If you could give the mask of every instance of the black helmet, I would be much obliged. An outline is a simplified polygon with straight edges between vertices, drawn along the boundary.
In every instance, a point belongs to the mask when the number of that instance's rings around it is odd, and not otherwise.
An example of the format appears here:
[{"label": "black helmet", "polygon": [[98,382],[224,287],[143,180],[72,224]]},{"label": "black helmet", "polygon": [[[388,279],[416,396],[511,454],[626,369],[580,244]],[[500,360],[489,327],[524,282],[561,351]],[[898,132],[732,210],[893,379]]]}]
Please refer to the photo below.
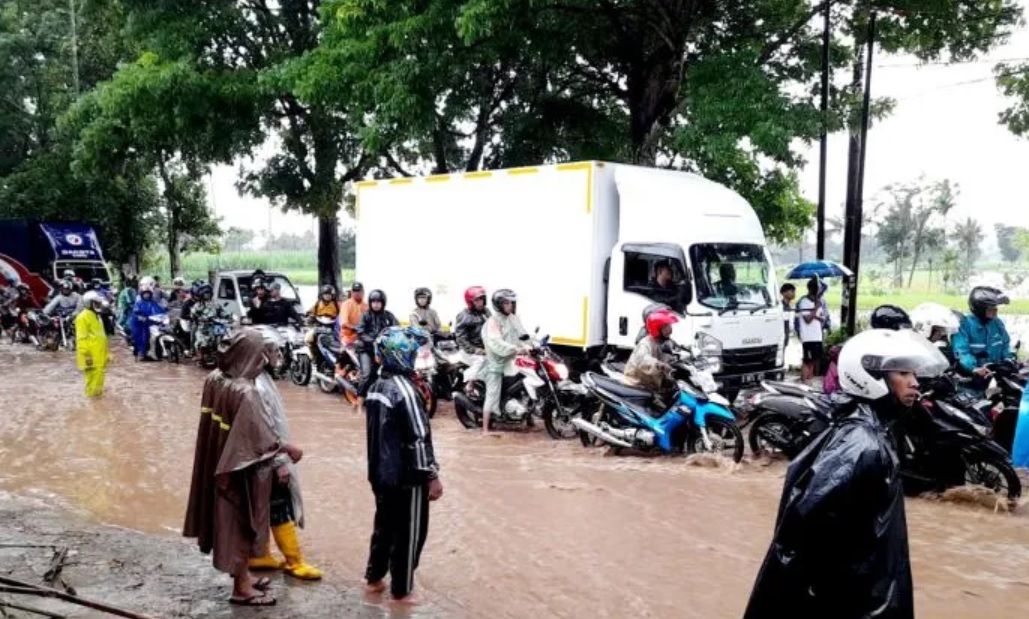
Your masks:
[{"label": "black helmet", "polygon": [[911,320],[907,313],[902,309],[894,305],[881,305],[875,309],[872,313],[870,321],[870,326],[874,329],[887,329],[897,331],[903,329],[912,329],[913,325]]},{"label": "black helmet", "polygon": [[1010,303],[1009,298],[999,290],[995,288],[983,286],[979,286],[972,289],[969,296],[968,302],[970,311],[981,320],[986,320],[986,311],[990,308],[994,308],[1000,305],[1006,305]]},{"label": "black helmet", "polygon": [[195,291],[195,295],[202,297],[207,294],[213,294],[213,290],[212,285],[206,282],[202,282],[200,285],[196,286]]},{"label": "black helmet", "polygon": [[369,305],[376,301],[382,301],[382,308],[384,311],[386,306],[387,300],[387,296],[382,290],[376,289],[370,292],[368,296],[368,301]]},{"label": "black helmet", "polygon": [[323,285],[320,289],[320,295],[330,294],[334,296],[336,293],[336,289],[331,285]]},{"label": "black helmet", "polygon": [[431,290],[426,287],[420,287],[415,290],[414,294],[414,298],[417,304],[418,297],[422,296],[426,296],[428,299],[427,306],[431,304],[433,296]]},{"label": "black helmet", "polygon": [[515,313],[515,305],[517,302],[517,297],[515,291],[508,289],[499,289],[493,293],[491,300],[492,305],[497,312],[502,312],[501,305],[503,301],[512,301],[512,309],[511,313]]}]

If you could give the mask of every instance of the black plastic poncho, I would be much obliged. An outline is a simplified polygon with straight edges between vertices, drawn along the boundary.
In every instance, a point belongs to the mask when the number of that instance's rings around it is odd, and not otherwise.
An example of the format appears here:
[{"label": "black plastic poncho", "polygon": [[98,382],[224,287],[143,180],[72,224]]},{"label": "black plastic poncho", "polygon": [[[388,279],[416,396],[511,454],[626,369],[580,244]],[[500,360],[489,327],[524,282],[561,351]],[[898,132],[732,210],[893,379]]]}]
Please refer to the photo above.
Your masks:
[{"label": "black plastic poncho", "polygon": [[887,428],[867,404],[859,404],[853,413],[830,427],[792,462],[787,472],[774,537],[754,586],[744,619],[858,618],[908,619],[914,617],[912,581],[899,462]]}]

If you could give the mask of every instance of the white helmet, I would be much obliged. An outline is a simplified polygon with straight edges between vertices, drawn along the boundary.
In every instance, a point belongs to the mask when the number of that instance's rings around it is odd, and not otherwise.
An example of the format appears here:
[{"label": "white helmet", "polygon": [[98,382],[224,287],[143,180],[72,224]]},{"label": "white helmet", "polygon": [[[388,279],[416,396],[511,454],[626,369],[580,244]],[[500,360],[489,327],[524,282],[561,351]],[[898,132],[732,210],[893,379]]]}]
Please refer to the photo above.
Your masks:
[{"label": "white helmet", "polygon": [[837,366],[841,390],[849,395],[869,400],[877,400],[891,394],[886,379],[886,373],[892,371],[912,372],[921,377],[934,377],[943,373],[950,366],[943,354],[925,338],[912,330],[895,331],[883,329],[875,329],[862,332],[847,341],[840,352]]},{"label": "white helmet", "polygon": [[154,286],[155,282],[154,278],[150,276],[145,276],[140,279],[139,286],[140,291],[142,291],[144,287],[152,291]]},{"label": "white helmet", "polygon": [[86,307],[91,308],[95,305],[100,306],[103,300],[97,292],[93,290],[90,290],[85,293],[82,298],[83,305]]},{"label": "white helmet", "polygon": [[948,336],[958,332],[960,325],[952,310],[938,303],[927,302],[917,306],[910,314],[914,330],[927,338],[931,336],[934,328],[938,327],[944,330]]},{"label": "white helmet", "polygon": [[138,293],[141,294],[145,292],[153,293],[153,288],[152,284],[141,283],[138,288]]}]

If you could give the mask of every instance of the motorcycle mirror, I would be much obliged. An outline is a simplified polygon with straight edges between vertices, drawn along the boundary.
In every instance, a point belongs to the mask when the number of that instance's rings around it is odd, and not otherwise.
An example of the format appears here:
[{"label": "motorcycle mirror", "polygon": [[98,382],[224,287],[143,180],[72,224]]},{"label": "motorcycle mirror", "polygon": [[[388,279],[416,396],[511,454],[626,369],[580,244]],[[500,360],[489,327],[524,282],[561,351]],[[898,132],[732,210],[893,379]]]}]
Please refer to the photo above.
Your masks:
[{"label": "motorcycle mirror", "polygon": [[534,333],[537,334],[539,333],[540,329],[540,327],[538,326],[536,326]]},{"label": "motorcycle mirror", "polygon": [[524,334],[519,337],[520,342],[521,341],[526,341],[530,339],[530,337],[528,334]]}]

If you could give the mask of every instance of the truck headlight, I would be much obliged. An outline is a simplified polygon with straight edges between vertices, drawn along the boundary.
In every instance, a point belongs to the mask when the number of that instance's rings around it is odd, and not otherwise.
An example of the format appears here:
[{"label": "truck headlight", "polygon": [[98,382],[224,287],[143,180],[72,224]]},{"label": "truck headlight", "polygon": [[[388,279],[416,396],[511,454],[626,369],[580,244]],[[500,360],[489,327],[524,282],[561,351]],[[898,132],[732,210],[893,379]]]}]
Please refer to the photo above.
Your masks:
[{"label": "truck headlight", "polygon": [[708,361],[708,363],[705,369],[714,374],[720,373],[722,366],[721,360],[722,352],[722,342],[709,334],[701,332],[696,335],[696,342],[702,354]]},{"label": "truck headlight", "polygon": [[780,345],[777,348],[776,359],[775,366],[778,368],[783,366],[785,354],[784,355],[785,347],[786,346]]}]

